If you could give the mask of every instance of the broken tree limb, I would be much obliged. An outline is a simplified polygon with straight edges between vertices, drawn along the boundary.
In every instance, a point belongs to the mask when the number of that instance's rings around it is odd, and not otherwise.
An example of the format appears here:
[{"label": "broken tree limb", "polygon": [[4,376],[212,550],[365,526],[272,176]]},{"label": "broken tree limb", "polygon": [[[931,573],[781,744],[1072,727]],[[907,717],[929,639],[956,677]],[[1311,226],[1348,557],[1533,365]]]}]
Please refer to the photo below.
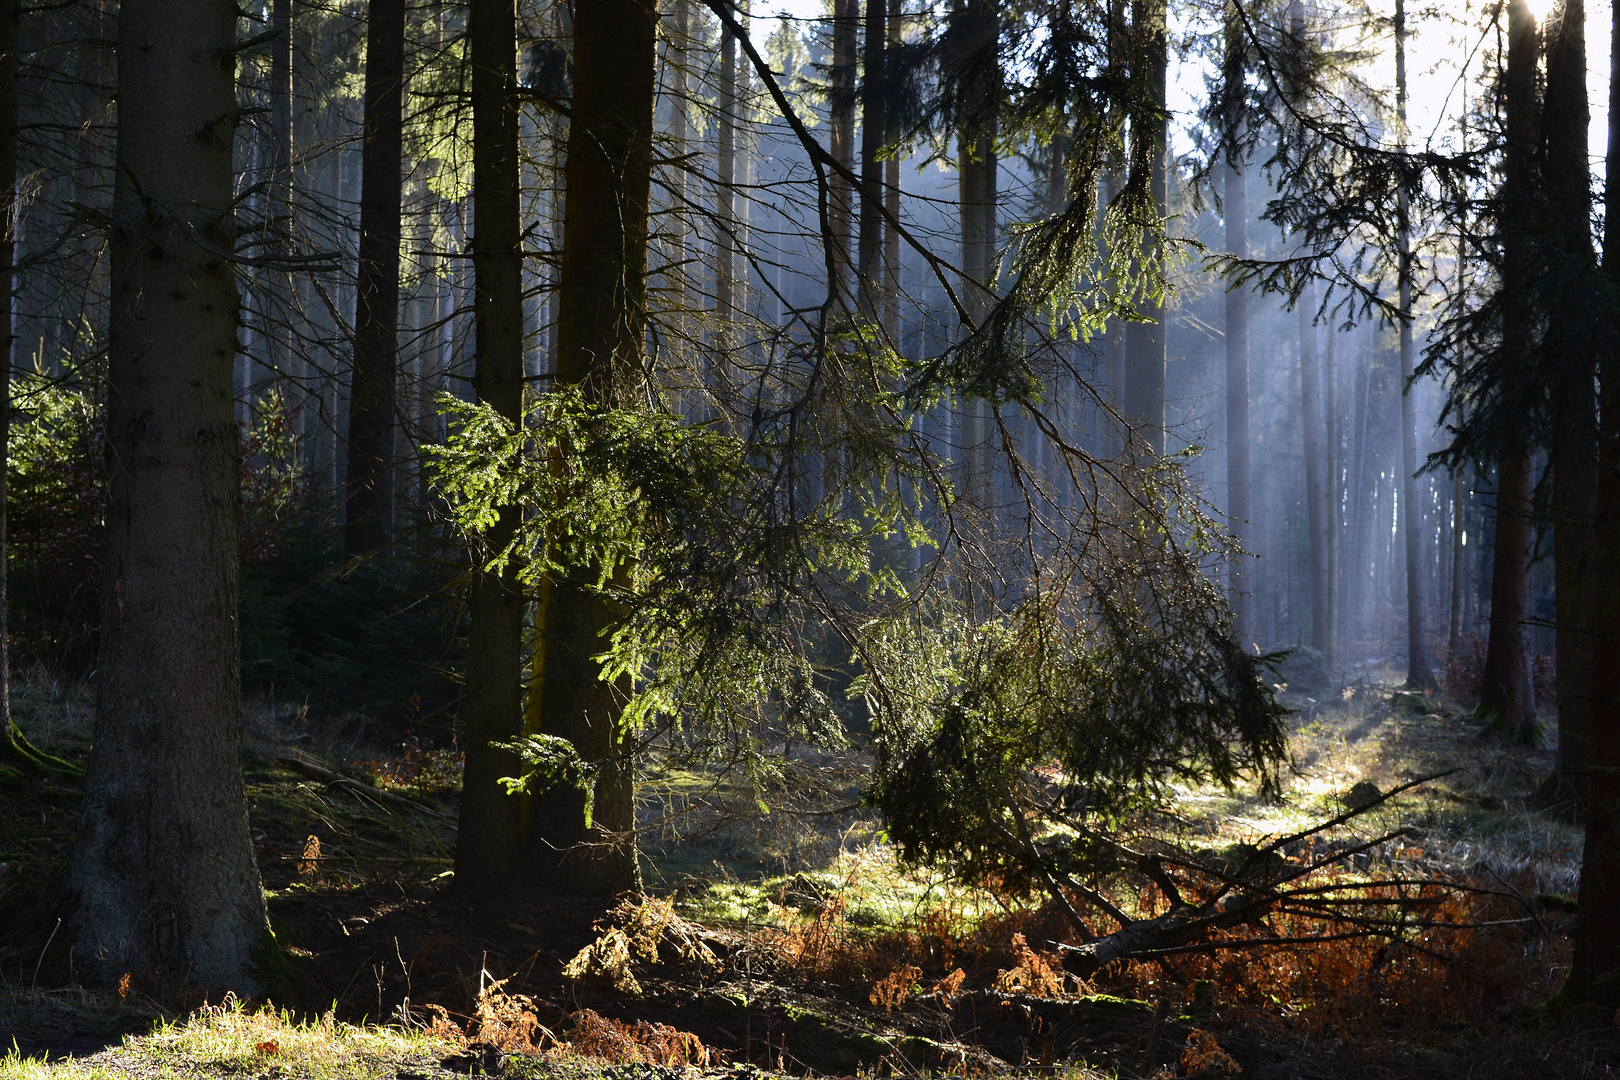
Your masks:
[{"label": "broken tree limb", "polygon": [[349,791],[361,798],[375,803],[384,808],[392,806],[439,818],[447,818],[446,814],[411,799],[373,787],[302,757],[291,755],[280,755],[277,763],[300,775],[323,784],[329,788]]}]

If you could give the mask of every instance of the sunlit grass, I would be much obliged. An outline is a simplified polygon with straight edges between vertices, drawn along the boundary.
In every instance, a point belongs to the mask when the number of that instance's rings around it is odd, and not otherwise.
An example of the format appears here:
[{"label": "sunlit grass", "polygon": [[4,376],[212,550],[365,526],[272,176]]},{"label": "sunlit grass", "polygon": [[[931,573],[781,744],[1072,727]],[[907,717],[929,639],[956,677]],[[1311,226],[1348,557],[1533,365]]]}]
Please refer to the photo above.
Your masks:
[{"label": "sunlit grass", "polygon": [[388,1026],[358,1026],[337,1022],[329,1016],[304,1022],[274,1008],[252,1009],[229,998],[224,1004],[204,1007],[179,1022],[161,1022],[151,1034],[125,1037],[122,1046],[87,1057],[47,1061],[11,1053],[0,1060],[0,1080],[98,1080],[135,1075],[151,1080],[197,1076],[199,1069],[225,1074],[289,1075],[319,1080],[341,1080],[393,1075],[403,1065],[434,1063],[453,1049],[452,1045],[429,1035]]}]

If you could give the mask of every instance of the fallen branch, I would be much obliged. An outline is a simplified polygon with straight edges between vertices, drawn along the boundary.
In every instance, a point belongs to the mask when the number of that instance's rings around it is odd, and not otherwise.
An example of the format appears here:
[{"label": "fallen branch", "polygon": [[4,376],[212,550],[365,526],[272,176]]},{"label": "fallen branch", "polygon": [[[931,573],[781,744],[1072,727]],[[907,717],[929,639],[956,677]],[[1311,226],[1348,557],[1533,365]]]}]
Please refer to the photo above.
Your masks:
[{"label": "fallen branch", "polygon": [[330,788],[349,791],[384,808],[390,805],[441,819],[447,819],[449,815],[408,798],[376,788],[301,757],[290,755],[280,755],[277,760],[280,765],[307,778],[320,782]]},{"label": "fallen branch", "polygon": [[[1438,889],[1504,897],[1500,891],[1432,878],[1289,886],[1311,875],[1403,835],[1401,829],[1308,859],[1283,861],[1284,849],[1351,821],[1415,786],[1449,774],[1444,772],[1414,780],[1389,791],[1377,799],[1308,828],[1256,846],[1235,869],[1183,853],[1145,853],[1111,841],[1113,847],[1156,885],[1171,907],[1157,917],[1132,920],[1109,911],[1120,924],[1116,931],[1079,945],[1051,943],[1062,952],[1064,969],[1085,979],[1118,959],[1160,959],[1171,956],[1281,946],[1299,946],[1354,939],[1381,938],[1445,960],[1436,951],[1406,938],[1411,931],[1437,929],[1455,930],[1536,923],[1535,912],[1519,897],[1529,917],[1453,923],[1424,918],[1416,909],[1432,908],[1444,899],[1439,895],[1404,895],[1405,888]],[[1303,916],[1327,923],[1320,935],[1273,934],[1263,920],[1273,914]],[[1250,926],[1262,933],[1229,938],[1212,936],[1214,931]],[[1384,897],[1365,895],[1376,887],[1404,890],[1402,895]],[[1394,908],[1389,918],[1370,918],[1366,908]],[[1179,883],[1171,871],[1183,872]]]}]

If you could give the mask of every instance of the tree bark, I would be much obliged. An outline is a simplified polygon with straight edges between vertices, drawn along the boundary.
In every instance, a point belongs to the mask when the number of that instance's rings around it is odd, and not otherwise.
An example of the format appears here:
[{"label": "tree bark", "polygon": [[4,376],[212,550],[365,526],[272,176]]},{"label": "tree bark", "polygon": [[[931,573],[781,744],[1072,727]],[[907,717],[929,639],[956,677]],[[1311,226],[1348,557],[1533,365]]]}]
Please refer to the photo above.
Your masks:
[{"label": "tree bark", "polygon": [[[293,81],[293,0],[272,0],[270,27],[275,36],[271,42],[270,126],[272,139],[270,203],[277,213],[287,215],[289,222],[281,227],[290,233],[294,191],[293,158],[294,152]],[[272,268],[266,271],[266,316],[264,328],[267,340],[266,359],[273,378],[283,378],[294,373],[289,370],[292,360],[293,279],[287,270]],[[290,245],[282,241],[275,248],[284,255],[292,254]]]},{"label": "tree bark", "polygon": [[[1591,610],[1598,480],[1597,470],[1596,358],[1589,340],[1582,336],[1561,351],[1563,371],[1555,386],[1555,421],[1551,452],[1556,590],[1556,688],[1559,732],[1557,775],[1570,794],[1584,800],[1587,774],[1592,664]],[[1584,0],[1564,0],[1550,22],[1543,127],[1547,168],[1546,189],[1553,204],[1554,256],[1584,271],[1594,258],[1590,228],[1589,135],[1590,110],[1585,87],[1586,60]],[[1555,316],[1565,326],[1576,321]]]},{"label": "tree bark", "polygon": [[[1225,292],[1225,406],[1227,437],[1227,524],[1234,537],[1248,548],[1252,513],[1250,470],[1249,393],[1249,291],[1236,286]],[[1244,30],[1234,6],[1227,13],[1223,72],[1226,126],[1235,139],[1242,122],[1246,63]],[[1243,161],[1230,154],[1224,174],[1225,243],[1228,253],[1235,258],[1249,258],[1247,188]],[[1248,579],[1249,560],[1241,557],[1230,564],[1228,587],[1234,618],[1234,631],[1244,644],[1252,643],[1254,635],[1252,583]]]},{"label": "tree bark", "polygon": [[[567,165],[565,224],[560,287],[558,383],[580,385],[587,401],[600,406],[634,407],[642,384],[655,64],[655,6],[652,0],[579,0],[575,13],[575,83]],[[581,566],[554,583],[546,619],[547,648],[542,719],[544,732],[568,739],[584,760],[603,764],[596,778],[593,815],[587,822],[585,793],[564,784],[540,792],[535,799],[529,874],[547,887],[567,893],[605,895],[640,887],[633,796],[635,735],[620,723],[628,685],[601,680],[601,666],[591,658],[607,646],[603,635],[621,616],[615,605],[588,590],[597,568]]]},{"label": "tree bark", "polygon": [[[1596,1005],[1595,1018],[1604,1023],[1620,1005],[1620,576],[1612,571],[1620,562],[1620,358],[1606,350],[1599,358],[1600,403],[1599,488],[1594,567],[1608,567],[1608,572],[1594,572],[1588,587],[1592,593],[1592,668],[1587,819],[1572,967],[1561,997],[1564,1003]],[[1620,6],[1616,6],[1612,22],[1603,269],[1614,279],[1620,275],[1620,167]]]},{"label": "tree bark", "polygon": [[[975,333],[987,319],[993,305],[993,284],[997,226],[998,164],[995,143],[1000,71],[996,53],[999,42],[999,19],[993,6],[983,0],[973,0],[958,14],[962,51],[954,60],[957,66],[962,114],[958,119],[959,216],[963,306],[968,320],[963,333]],[[990,404],[980,397],[963,402],[961,443],[965,474],[963,488],[968,505],[988,523],[992,500]]]},{"label": "tree bark", "polygon": [[888,25],[886,0],[866,0],[863,59],[864,69],[861,87],[861,151],[857,265],[861,309],[869,318],[878,319],[881,315],[882,266],[883,238],[884,163],[879,157],[887,136],[884,76]]},{"label": "tree bark", "polygon": [[[11,411],[10,386],[15,342],[12,317],[15,293],[15,272],[17,172],[19,132],[19,78],[21,7],[19,0],[0,0],[0,295],[3,299],[4,322],[0,326],[0,464],[8,460]],[[9,651],[7,635],[7,470],[0,466],[0,779],[10,767],[31,771],[50,770],[76,773],[78,768],[31,745],[15,722],[9,702]]]},{"label": "tree bark", "polygon": [[359,251],[353,361],[349,407],[345,542],[349,554],[365,555],[387,547],[392,537],[393,473],[401,230],[402,104],[405,22],[405,0],[370,0],[364,97]]},{"label": "tree bark", "polygon": [[[523,320],[515,10],[511,0],[473,0],[469,11],[468,44],[472,67],[474,234],[472,238],[476,359],[473,387],[478,399],[512,422],[521,420],[523,381]],[[469,896],[491,896],[507,886],[519,870],[522,847],[522,799],[507,794],[497,783],[501,777],[517,777],[522,767],[514,753],[492,749],[490,743],[514,739],[522,729],[521,685],[523,594],[513,565],[498,574],[482,571],[483,562],[510,542],[519,521],[519,509],[507,506],[490,532],[475,547],[476,570],[469,600],[469,651],[462,711],[466,734],[466,757],[456,859],[456,886]]]},{"label": "tree bark", "polygon": [[[729,336],[724,329],[736,318],[734,294],[737,254],[736,231],[736,133],[738,104],[736,86],[738,44],[735,35],[726,27],[721,28],[722,37],[717,108],[717,142],[716,301],[716,318],[721,352],[725,353]],[[724,360],[717,357],[717,366]]]},{"label": "tree bark", "polygon": [[[900,345],[899,302],[902,266],[900,231],[894,223],[900,220],[902,179],[900,158],[895,154],[884,163],[884,204],[889,219],[884,228],[884,281],[882,303],[882,324],[888,340],[898,349]],[[890,52],[902,43],[902,19],[899,0],[895,0],[889,11],[886,30]],[[900,136],[891,110],[885,109],[885,142],[893,142]]]},{"label": "tree bark", "polygon": [[[829,153],[846,170],[854,170],[855,85],[859,23],[859,0],[832,0],[832,54],[829,75],[830,106],[829,113]],[[829,224],[833,247],[834,279],[830,286],[838,303],[847,307],[853,299],[851,253],[856,207],[854,186],[843,171],[835,171],[829,179]]]},{"label": "tree bark", "polygon": [[[1404,542],[1408,646],[1407,687],[1424,692],[1435,686],[1426,633],[1422,583],[1422,518],[1416,476],[1419,467],[1415,410],[1411,387],[1415,361],[1412,320],[1412,263],[1409,194],[1404,183],[1397,187],[1399,323],[1399,352],[1401,371],[1401,433],[1402,457],[1401,524]],[[1401,146],[1405,145],[1407,86],[1405,46],[1407,34],[1404,0],[1396,0],[1395,21],[1396,97]]]},{"label": "tree bark", "polygon": [[81,968],[111,981],[126,973],[188,980],[203,988],[258,993],[255,972],[273,947],[248,825],[243,773],[238,627],[239,452],[232,397],[232,362],[237,349],[238,299],[232,266],[217,253],[234,247],[232,146],[237,115],[233,70],[237,9],[226,0],[124,0],[119,17],[117,146],[111,256],[107,434],[109,481],[97,717],[71,874]]},{"label": "tree bark", "polygon": [[1326,329],[1323,362],[1323,409],[1325,501],[1324,509],[1326,580],[1324,637],[1319,648],[1323,655],[1324,667],[1331,675],[1337,665],[1338,590],[1337,579],[1340,523],[1339,518],[1340,464],[1336,385],[1337,377],[1337,332],[1330,312]]},{"label": "tree bark", "polygon": [[[1528,432],[1522,424],[1511,424],[1502,434],[1499,452],[1494,554],[1489,637],[1477,715],[1489,720],[1492,727],[1514,741],[1535,742],[1540,739],[1531,677],[1528,632],[1529,563],[1532,544],[1532,467]],[[1506,94],[1507,135],[1504,186],[1503,269],[1502,273],[1503,311],[1504,392],[1512,399],[1520,396],[1530,362],[1528,301],[1528,238],[1523,220],[1534,191],[1533,167],[1538,145],[1535,102],[1538,32],[1525,0],[1510,0]]]},{"label": "tree bark", "polygon": [[1325,657],[1331,634],[1331,619],[1329,543],[1330,527],[1328,519],[1329,501],[1324,443],[1321,374],[1316,347],[1315,289],[1307,285],[1297,304],[1298,357],[1301,377],[1302,431],[1304,448],[1312,607],[1311,646]]},{"label": "tree bark", "polygon": [[1463,542],[1465,526],[1464,511],[1466,492],[1463,467],[1459,466],[1453,470],[1452,478],[1453,484],[1451,526],[1452,561],[1451,565],[1447,647],[1448,661],[1457,655],[1461,631],[1462,597],[1466,548]]},{"label": "tree bark", "polygon": [[[1132,26],[1147,65],[1143,74],[1150,105],[1132,119],[1134,145],[1131,157],[1133,170],[1148,170],[1148,182],[1157,218],[1162,221],[1167,215],[1167,113],[1168,38],[1166,0],[1132,0]],[[1166,372],[1166,325],[1163,298],[1148,299],[1141,308],[1147,322],[1131,322],[1126,329],[1126,360],[1123,410],[1145,443],[1160,455],[1166,450],[1165,376]],[[1162,244],[1150,240],[1144,250],[1144,262],[1162,263]]]}]

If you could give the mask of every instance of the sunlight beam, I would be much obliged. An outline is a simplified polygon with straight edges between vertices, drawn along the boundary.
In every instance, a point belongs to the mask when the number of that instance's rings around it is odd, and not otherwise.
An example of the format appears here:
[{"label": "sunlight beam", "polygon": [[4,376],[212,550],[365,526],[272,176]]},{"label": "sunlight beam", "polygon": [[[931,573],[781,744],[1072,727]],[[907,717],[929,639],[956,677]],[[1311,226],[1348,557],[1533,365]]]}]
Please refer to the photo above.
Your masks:
[{"label": "sunlight beam", "polygon": [[1557,0],[1525,0],[1526,6],[1538,25],[1542,24],[1556,5]]}]

